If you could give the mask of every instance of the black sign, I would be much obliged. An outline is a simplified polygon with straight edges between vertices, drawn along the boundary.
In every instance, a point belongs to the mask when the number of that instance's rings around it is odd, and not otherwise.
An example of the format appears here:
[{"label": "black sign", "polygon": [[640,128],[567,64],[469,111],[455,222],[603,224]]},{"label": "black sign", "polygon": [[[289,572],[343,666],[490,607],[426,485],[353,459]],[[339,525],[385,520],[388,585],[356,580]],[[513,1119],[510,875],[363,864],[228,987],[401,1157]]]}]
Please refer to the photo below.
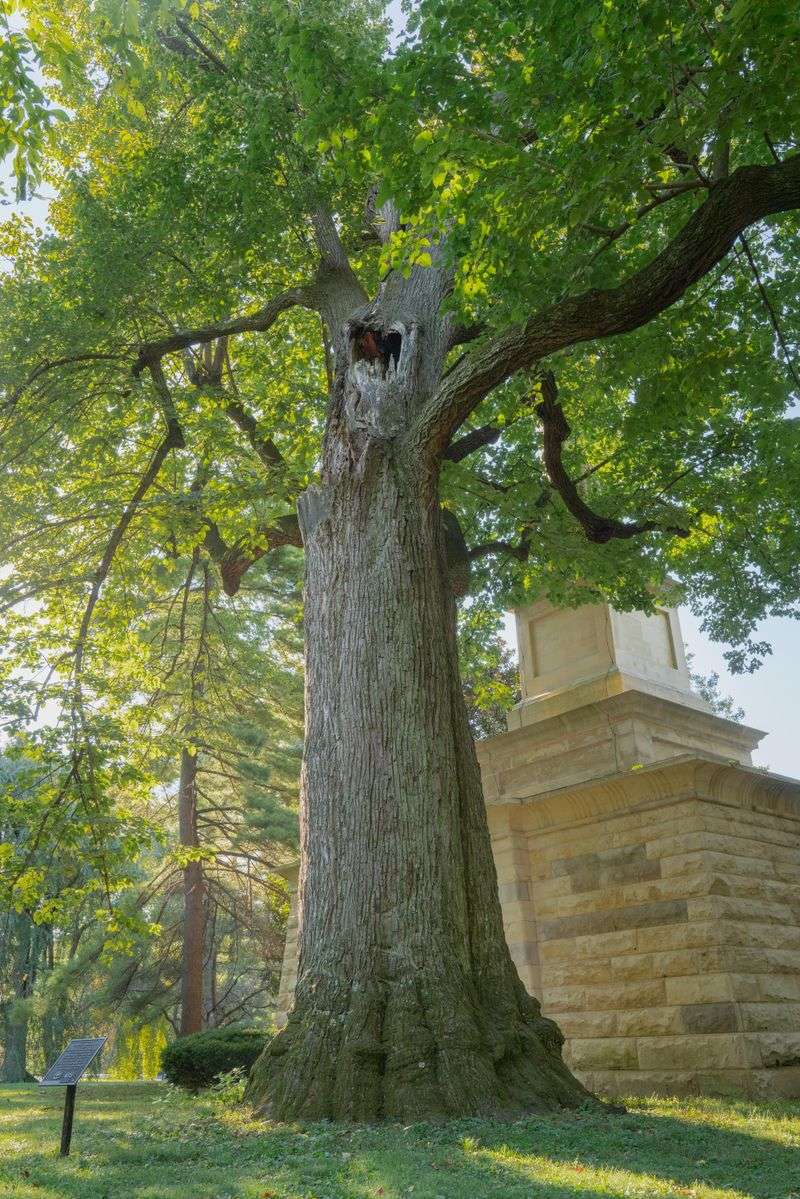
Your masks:
[{"label": "black sign", "polygon": [[43,1077],[40,1084],[44,1086],[75,1086],[87,1067],[105,1043],[106,1037],[73,1039]]}]

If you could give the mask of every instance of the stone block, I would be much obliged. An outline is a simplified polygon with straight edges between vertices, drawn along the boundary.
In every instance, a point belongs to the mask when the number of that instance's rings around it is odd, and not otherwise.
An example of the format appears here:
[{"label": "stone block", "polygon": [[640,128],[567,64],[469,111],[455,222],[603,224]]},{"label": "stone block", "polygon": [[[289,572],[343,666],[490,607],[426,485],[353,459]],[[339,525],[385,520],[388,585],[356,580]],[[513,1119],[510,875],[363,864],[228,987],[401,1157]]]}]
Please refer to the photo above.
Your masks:
[{"label": "stone block", "polygon": [[768,948],[795,950],[800,949],[800,927],[793,925],[721,919],[716,924],[720,943],[735,947],[754,949],[763,947]]},{"label": "stone block", "polygon": [[723,947],[713,946],[704,946],[699,948],[683,949],[659,953],[644,953],[611,958],[610,966],[615,979],[654,978],[720,972],[729,969],[729,959],[727,951]]},{"label": "stone block", "polygon": [[584,913],[541,921],[539,925],[540,939],[546,940],[597,933],[640,928],[655,925],[674,923],[687,918],[687,903],[696,901],[678,900],[661,900],[649,903],[611,909],[607,911]]},{"label": "stone block", "polygon": [[661,1006],[666,1002],[664,979],[649,979],[603,985],[588,985],[585,989],[585,1006],[592,1010],[614,1009],[621,1011]]},{"label": "stone block", "polygon": [[643,843],[639,842],[632,844],[595,852],[553,862],[553,875],[566,874],[570,876],[572,892],[578,893],[618,886],[625,883],[644,881],[660,877],[660,863],[647,858]]},{"label": "stone block", "polygon": [[688,899],[688,920],[717,920],[728,919],[740,921],[793,923],[791,909],[784,904],[769,903],[751,899],[720,895]]},{"label": "stone block", "polygon": [[764,1001],[775,1002],[787,1002],[791,1003],[800,1001],[800,975],[769,973],[764,973],[756,976],[758,983],[758,997]]},{"label": "stone block", "polygon": [[733,971],[748,973],[762,973],[800,975],[800,949],[789,949],[729,947],[725,949],[727,960],[727,967]]},{"label": "stone block", "polygon": [[571,876],[565,875],[560,877],[536,879],[532,884],[532,889],[536,896],[537,902],[559,896],[572,894]]},{"label": "stone block", "polygon": [[687,976],[693,973],[711,975],[723,973],[729,968],[729,955],[723,946],[696,946],[685,950],[659,953],[653,955],[654,972],[665,977]]},{"label": "stone block", "polygon": [[693,1071],[666,1070],[662,1071],[645,1070],[633,1071],[579,1070],[575,1072],[583,1083],[592,1093],[609,1097],[648,1096],[655,1094],[676,1095],[689,1095],[699,1093],[697,1074]]},{"label": "stone block", "polygon": [[737,856],[704,850],[695,852],[667,856],[660,859],[663,877],[670,877],[704,870],[721,873],[732,872],[750,877],[763,878],[774,878],[774,864],[764,858]]},{"label": "stone block", "polygon": [[800,820],[786,817],[763,811],[749,812],[745,809],[740,809],[732,815],[728,812],[721,814],[717,805],[706,803],[703,809],[704,826],[709,832],[725,835],[735,834],[748,842],[756,840],[766,845],[774,844],[785,847],[787,843],[796,845],[800,849]]},{"label": "stone block", "polygon": [[595,1068],[621,1070],[639,1068],[636,1040],[624,1037],[610,1038],[585,1038],[572,1038],[569,1043],[569,1060],[576,1068],[587,1069]]},{"label": "stone block", "polygon": [[627,1037],[650,1036],[664,1036],[682,1033],[686,1031],[681,1015],[682,1009],[677,1007],[668,1007],[662,1006],[616,1012],[616,1029],[619,1035]]},{"label": "stone block", "polygon": [[583,960],[596,957],[609,958],[612,954],[635,953],[637,933],[633,930],[620,930],[615,932],[550,940],[542,939],[540,926],[540,953],[543,961],[558,958],[575,958]]},{"label": "stone block", "polygon": [[678,1009],[684,1032],[694,1034],[719,1033],[730,1033],[738,1031],[737,1008],[732,1001],[711,1003],[688,1004]]},{"label": "stone block", "polygon": [[597,1037],[612,1037],[616,1035],[624,1014],[613,1011],[594,1012],[590,1011],[558,1011],[558,1024],[566,1037],[590,1038]]},{"label": "stone block", "polygon": [[791,1032],[769,1032],[750,1034],[746,1034],[744,1038],[748,1045],[760,1059],[760,1064],[769,1069],[774,1069],[800,1066],[800,1030]]},{"label": "stone block", "polygon": [[800,1032],[800,1003],[746,1002],[738,1005],[742,1029],[746,1032]]},{"label": "stone block", "polygon": [[690,921],[666,926],[638,929],[637,934],[637,948],[643,953],[662,950],[674,950],[710,946],[718,943],[719,933],[719,924],[712,922]]},{"label": "stone block", "polygon": [[569,957],[568,959],[555,959],[549,962],[546,967],[546,975],[547,985],[552,987],[593,983],[608,983],[618,976],[607,959],[585,959],[577,960]]},{"label": "stone block", "polygon": [[744,974],[730,973],[730,977],[733,997],[743,1002],[795,1002],[800,1000],[800,976],[764,973],[754,974]]},{"label": "stone block", "polygon": [[542,989],[542,1003],[548,1014],[562,1010],[578,1010],[586,1006],[585,988],[578,986],[548,986],[546,973],[543,978]]},{"label": "stone block", "polygon": [[637,1038],[637,1046],[640,1068],[657,1071],[691,1069],[696,1070],[746,1068],[748,1064],[743,1039],[740,1034],[719,1033],[715,1034]]},{"label": "stone block", "polygon": [[670,977],[664,980],[666,999],[669,1004],[690,1005],[731,1001],[734,997],[730,976],[726,973]]}]

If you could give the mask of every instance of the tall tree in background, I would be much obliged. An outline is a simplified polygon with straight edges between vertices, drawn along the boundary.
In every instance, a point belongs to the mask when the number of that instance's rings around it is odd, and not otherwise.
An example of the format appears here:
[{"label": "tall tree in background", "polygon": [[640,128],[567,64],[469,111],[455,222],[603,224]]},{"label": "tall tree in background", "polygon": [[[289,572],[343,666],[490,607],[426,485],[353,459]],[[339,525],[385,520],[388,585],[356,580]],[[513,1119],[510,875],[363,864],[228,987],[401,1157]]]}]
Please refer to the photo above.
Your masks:
[{"label": "tall tree in background", "polygon": [[[54,235],[38,239],[17,223],[5,235],[16,273],[4,283],[4,451],[23,481],[9,496],[13,561],[24,541],[27,565],[8,587],[9,604],[45,594],[49,618],[73,629],[72,672],[85,678],[98,649],[90,630],[105,605],[119,603],[132,562],[148,571],[156,545],[203,546],[231,593],[273,547],[303,541],[306,565],[306,739],[303,771],[300,969],[293,1015],[252,1073],[250,1096],[277,1117],[410,1117],[575,1105],[587,1097],[560,1060],[560,1035],[522,988],[505,945],[478,771],[458,674],[454,602],[473,566],[473,586],[495,601],[534,587],[570,603],[602,591],[621,607],[649,607],[653,588],[671,571],[714,633],[736,643],[734,665],[751,666],[767,650],[751,634],[763,614],[790,612],[797,601],[798,431],[785,414],[796,384],[798,154],[798,15],[776,0],[727,4],[595,0],[579,7],[551,0],[531,12],[497,0],[419,0],[394,44],[379,3],[213,3],[184,8],[125,5],[125,31],[80,3],[66,8],[86,80],[55,88],[74,121],[48,156]],[[57,521],[72,529],[63,553],[37,572],[35,550]],[[163,505],[160,488],[169,474],[182,504]],[[131,539],[142,548],[120,569],[116,554]]]}]

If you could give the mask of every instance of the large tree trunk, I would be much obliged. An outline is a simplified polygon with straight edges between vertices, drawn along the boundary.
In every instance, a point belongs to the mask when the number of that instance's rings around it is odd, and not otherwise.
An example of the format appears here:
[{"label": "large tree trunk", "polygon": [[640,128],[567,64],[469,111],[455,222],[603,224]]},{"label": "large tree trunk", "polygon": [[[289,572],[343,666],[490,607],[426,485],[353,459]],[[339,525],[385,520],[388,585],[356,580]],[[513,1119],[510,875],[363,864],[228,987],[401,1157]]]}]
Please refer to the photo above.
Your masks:
[{"label": "large tree trunk", "polygon": [[418,362],[415,325],[394,321],[373,307],[367,315],[385,352],[383,363],[363,362],[364,326],[350,321],[326,438],[322,487],[306,493],[300,508],[306,555],[306,747],[302,779],[299,973],[293,1013],[252,1071],[248,1096],[266,1113],[282,1119],[409,1119],[575,1106],[589,1098],[561,1061],[561,1033],[524,991],[505,942],[480,777],[459,680],[453,604],[437,490],[437,468],[405,434],[428,364]]},{"label": "large tree trunk", "polygon": [[[180,1036],[200,1031],[203,1026],[203,989],[206,915],[202,861],[190,860],[183,868],[184,911],[181,978],[181,1007]],[[182,848],[195,849],[199,846],[197,823],[197,756],[185,748],[182,752],[179,788],[179,835]]]}]

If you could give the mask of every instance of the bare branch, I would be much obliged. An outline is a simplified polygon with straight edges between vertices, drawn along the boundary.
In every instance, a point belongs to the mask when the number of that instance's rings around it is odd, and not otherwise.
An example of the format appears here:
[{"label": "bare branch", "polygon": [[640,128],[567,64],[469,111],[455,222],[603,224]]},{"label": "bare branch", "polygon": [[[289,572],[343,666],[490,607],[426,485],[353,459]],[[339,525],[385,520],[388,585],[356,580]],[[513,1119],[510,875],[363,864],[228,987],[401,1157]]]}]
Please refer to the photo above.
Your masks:
[{"label": "bare branch", "polygon": [[676,526],[666,526],[653,521],[635,522],[621,521],[598,514],[587,505],[580,495],[575,481],[569,476],[563,463],[562,448],[571,431],[562,407],[557,398],[557,389],[554,376],[548,371],[541,379],[543,400],[535,407],[544,431],[543,453],[544,465],[551,483],[562,499],[568,510],[581,525],[589,541],[602,544],[614,539],[626,539],[652,531],[666,532],[683,537],[690,536],[687,529]]},{"label": "bare branch", "polygon": [[743,166],[710,187],[706,199],[659,254],[615,288],[591,290],[566,298],[533,316],[526,324],[510,327],[470,353],[446,376],[438,392],[420,413],[413,435],[436,456],[441,455],[458,427],[486,394],[514,373],[531,366],[548,355],[575,344],[630,332],[649,322],[682,297],[687,290],[730,252],[739,233],[763,218],[800,207],[800,154],[777,164]]},{"label": "bare branch", "polygon": [[517,545],[503,540],[492,540],[477,546],[469,551],[469,559],[473,560],[492,555],[501,555],[511,557],[521,562],[526,561],[530,555],[530,531],[526,530]]},{"label": "bare branch", "polygon": [[284,461],[282,454],[271,439],[262,435],[259,431],[257,422],[253,416],[245,410],[240,401],[232,400],[226,404],[225,411],[229,417],[245,435],[250,444],[267,469],[273,469],[283,465]]},{"label": "bare branch", "polygon": [[151,367],[155,385],[165,409],[167,428],[166,434],[155,450],[149,463],[123,513],[113,530],[93,579],[92,585],[81,623],[75,648],[75,677],[80,676],[88,633],[92,618],[103,584],[109,573],[115,553],[143,498],[155,481],[163,463],[170,451],[175,448],[182,448],[185,444],[183,433],[174,414],[171,397],[158,364]]},{"label": "bare branch", "polygon": [[282,313],[293,307],[298,306],[316,310],[319,305],[315,286],[298,286],[282,292],[262,308],[251,314],[190,330],[180,331],[163,338],[141,344],[138,348],[138,355],[132,374],[137,375],[153,363],[158,362],[167,354],[196,345],[204,345],[235,334],[267,331]]},{"label": "bare branch", "polygon": [[27,389],[39,378],[46,373],[52,370],[63,366],[75,364],[85,365],[99,361],[115,361],[124,358],[124,353],[110,353],[97,352],[62,357],[40,363],[12,393],[2,406],[2,410],[8,410],[13,408]]},{"label": "bare branch", "polygon": [[589,224],[584,225],[587,231],[603,237],[604,242],[594,254],[595,258],[626,233],[641,219],[652,211],[666,203],[689,192],[708,187],[704,181],[694,180],[670,185],[660,185],[652,200],[638,207],[636,211],[632,217],[613,228],[605,228]]},{"label": "bare branch", "polygon": [[487,445],[495,443],[499,438],[503,430],[499,427],[488,424],[471,431],[449,445],[442,455],[442,458],[453,462],[457,462]]},{"label": "bare branch", "polygon": [[178,14],[175,22],[196,49],[218,72],[228,74],[228,68],[218,55],[207,46],[190,27],[190,23],[185,14]]},{"label": "bare branch", "polygon": [[207,528],[204,544],[219,569],[225,593],[231,597],[238,592],[242,578],[249,568],[269,551],[287,545],[302,546],[299,523],[295,514],[288,514],[277,519],[273,525],[258,531],[259,544],[245,549],[239,545],[230,546],[224,541],[216,524],[207,517],[205,521]]},{"label": "bare branch", "polygon": [[482,323],[476,323],[471,325],[458,324],[453,326],[448,341],[448,346],[451,349],[463,344],[467,344],[475,340],[481,335],[485,327]]},{"label": "bare branch", "polygon": [[800,380],[785,337],[779,322],[777,314],[762,279],[748,241],[743,233],[737,240],[743,250],[761,298],[767,312],[777,339],[783,353],[787,369],[795,386],[800,394]]}]

